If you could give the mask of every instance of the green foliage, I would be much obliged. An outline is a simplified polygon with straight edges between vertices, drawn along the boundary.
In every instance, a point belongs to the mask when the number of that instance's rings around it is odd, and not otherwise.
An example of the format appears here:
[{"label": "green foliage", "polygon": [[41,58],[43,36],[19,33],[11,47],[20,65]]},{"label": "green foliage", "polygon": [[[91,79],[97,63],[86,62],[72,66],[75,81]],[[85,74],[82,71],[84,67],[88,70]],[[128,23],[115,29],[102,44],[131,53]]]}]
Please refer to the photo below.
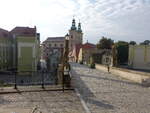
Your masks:
[{"label": "green foliage", "polygon": [[91,63],[93,64],[88,64],[89,67],[93,69],[95,69],[95,63]]},{"label": "green foliage", "polygon": [[100,49],[111,49],[113,44],[114,44],[114,41],[109,38],[107,38],[103,36],[100,40],[98,44],[97,43],[97,48]]},{"label": "green foliage", "polygon": [[136,45],[136,42],[134,41],[130,41],[129,44],[132,45]]},{"label": "green foliage", "polygon": [[83,61],[79,61],[80,64],[83,64]]},{"label": "green foliage", "polygon": [[102,64],[101,63],[102,56],[101,53],[94,53],[93,55],[92,53],[92,58],[94,63]]},{"label": "green foliage", "polygon": [[150,40],[145,40],[145,41],[140,43],[140,45],[150,45]]},{"label": "green foliage", "polygon": [[118,54],[117,59],[119,64],[126,63],[128,60],[128,56],[129,46],[128,42],[123,41],[119,41],[116,43],[115,44],[117,51]]}]

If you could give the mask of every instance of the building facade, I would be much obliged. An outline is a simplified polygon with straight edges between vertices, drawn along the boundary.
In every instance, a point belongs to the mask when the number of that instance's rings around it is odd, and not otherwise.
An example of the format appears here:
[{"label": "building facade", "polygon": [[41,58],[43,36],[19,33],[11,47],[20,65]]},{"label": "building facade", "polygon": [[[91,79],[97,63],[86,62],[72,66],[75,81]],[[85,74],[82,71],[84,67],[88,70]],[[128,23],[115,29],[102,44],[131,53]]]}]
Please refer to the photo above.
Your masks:
[{"label": "building facade", "polygon": [[89,64],[93,62],[94,63],[98,63],[104,65],[108,65],[113,66],[113,59],[112,50],[106,49],[97,49],[96,45],[86,42],[88,43],[83,44],[80,46],[77,47],[81,47],[77,49],[75,55],[72,56],[76,56],[76,62],[80,62],[81,64],[81,62],[85,64]]},{"label": "building facade", "polygon": [[75,19],[72,20],[72,25],[69,31],[69,37],[70,35],[69,44],[69,50],[72,51],[75,46],[83,43],[83,35],[81,27],[81,23],[79,21],[78,26],[77,28],[76,25]]},{"label": "building facade", "polygon": [[42,48],[41,52],[42,50],[42,59],[45,59],[46,61],[47,57],[48,59],[51,53],[60,52],[60,54],[63,50],[65,43],[65,37],[48,37],[42,44],[41,50]]},{"label": "building facade", "polygon": [[12,37],[14,40],[14,50],[13,48],[14,52],[13,51],[14,61],[15,61],[13,65],[13,66],[17,68],[17,70],[21,72],[22,71],[36,71],[37,69],[37,65],[40,59],[39,54],[40,37],[39,33],[36,33],[36,27],[32,28],[26,27],[16,27],[10,32],[12,36]]},{"label": "building facade", "polygon": [[130,45],[129,47],[129,51],[128,64],[131,68],[137,69],[150,70],[150,45]]},{"label": "building facade", "polygon": [[52,70],[54,70],[57,66],[58,63],[60,63],[60,59],[63,53],[64,45],[65,41],[65,37],[48,37],[47,40],[44,41],[41,45],[41,59],[45,60],[47,64],[47,69]]},{"label": "building facade", "polygon": [[1,29],[0,30],[0,66],[1,70],[17,69],[18,72],[25,71],[37,71],[37,63],[39,62],[40,58],[39,56],[40,52],[40,34],[36,32],[36,27],[32,28],[26,27],[15,27],[14,29],[9,32],[5,30]]},{"label": "building facade", "polygon": [[[43,59],[47,60],[50,56],[51,53],[59,52],[61,57],[61,55],[62,55],[64,47],[65,47],[65,36],[61,36],[63,37],[48,37],[42,44],[41,50],[42,52],[42,59]],[[75,19],[73,19],[72,22],[71,28],[69,30],[69,52],[71,53],[73,52],[73,48],[80,44],[82,44],[83,40],[83,35],[81,27],[81,23],[79,21],[78,26],[77,28],[76,25]]]},{"label": "building facade", "polygon": [[92,44],[87,42],[88,43],[83,44],[79,50],[79,53],[75,56],[78,56],[78,59],[76,59],[76,62],[81,62],[81,61],[86,64],[90,63],[90,58],[93,53],[97,51],[96,45]]},{"label": "building facade", "polygon": [[11,61],[12,55],[12,41],[10,37],[10,33],[6,30],[2,29],[0,29],[0,70],[6,70],[11,68],[12,66],[12,59]]}]

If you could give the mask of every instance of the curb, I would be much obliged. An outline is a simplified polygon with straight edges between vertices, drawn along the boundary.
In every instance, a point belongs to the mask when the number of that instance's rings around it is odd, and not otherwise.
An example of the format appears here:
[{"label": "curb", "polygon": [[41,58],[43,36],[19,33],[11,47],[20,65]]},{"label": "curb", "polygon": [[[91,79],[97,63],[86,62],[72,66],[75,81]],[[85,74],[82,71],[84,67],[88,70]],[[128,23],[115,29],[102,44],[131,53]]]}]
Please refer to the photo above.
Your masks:
[{"label": "curb", "polygon": [[[49,91],[63,91],[63,89],[44,89],[30,90],[20,90],[18,89],[17,91],[17,89],[13,91],[6,91],[0,92],[0,96],[2,94],[9,94],[14,93],[18,93],[31,92],[36,92]],[[75,90],[72,88],[68,89],[64,89],[67,90]]]}]

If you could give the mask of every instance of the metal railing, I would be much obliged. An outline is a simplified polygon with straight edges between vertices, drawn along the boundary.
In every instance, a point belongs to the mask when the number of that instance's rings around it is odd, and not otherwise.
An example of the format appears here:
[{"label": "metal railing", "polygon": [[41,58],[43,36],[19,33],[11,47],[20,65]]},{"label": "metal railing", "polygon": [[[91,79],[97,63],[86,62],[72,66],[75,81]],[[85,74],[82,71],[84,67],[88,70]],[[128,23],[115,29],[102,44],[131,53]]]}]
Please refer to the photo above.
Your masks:
[{"label": "metal railing", "polygon": [[19,71],[21,72],[15,71],[0,71],[0,85],[1,87],[8,86],[14,86],[15,89],[17,89],[17,86],[24,86],[37,85],[41,85],[42,88],[44,88],[44,85],[52,85],[56,84],[57,74],[57,72],[51,71]]},{"label": "metal railing", "polygon": [[[0,87],[2,88],[8,86],[14,87],[14,89],[18,89],[18,86],[28,87],[29,86],[41,86],[44,90],[47,85],[55,85],[57,87],[58,85],[58,88],[56,89],[64,91],[67,90],[73,90],[73,88],[71,88],[71,82],[70,71],[68,70],[64,70],[64,71],[55,69],[57,70],[49,71],[44,70],[38,71],[15,71],[17,70],[9,71],[0,71]],[[62,85],[62,90],[61,88]]]}]

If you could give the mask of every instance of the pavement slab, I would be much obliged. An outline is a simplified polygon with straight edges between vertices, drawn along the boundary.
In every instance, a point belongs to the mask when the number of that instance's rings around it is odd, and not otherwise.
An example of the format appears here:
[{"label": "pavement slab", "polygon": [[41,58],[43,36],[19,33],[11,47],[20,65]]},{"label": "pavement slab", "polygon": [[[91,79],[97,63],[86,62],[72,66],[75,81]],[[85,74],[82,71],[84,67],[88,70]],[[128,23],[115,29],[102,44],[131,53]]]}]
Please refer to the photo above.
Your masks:
[{"label": "pavement slab", "polygon": [[84,108],[83,108],[81,103],[80,100],[76,94],[73,90],[69,91],[64,91],[66,92],[58,91],[51,91],[31,92],[15,93],[1,94],[0,97],[0,113],[32,113],[32,112],[35,108],[37,109],[35,113],[72,113],[85,113]]},{"label": "pavement slab", "polygon": [[72,85],[79,90],[79,92],[82,96],[91,113],[150,113],[150,88],[141,86],[141,85],[112,74],[102,71],[95,69],[91,69],[84,65],[82,65],[75,63],[71,63],[72,70],[71,71],[73,77],[72,78]]}]

